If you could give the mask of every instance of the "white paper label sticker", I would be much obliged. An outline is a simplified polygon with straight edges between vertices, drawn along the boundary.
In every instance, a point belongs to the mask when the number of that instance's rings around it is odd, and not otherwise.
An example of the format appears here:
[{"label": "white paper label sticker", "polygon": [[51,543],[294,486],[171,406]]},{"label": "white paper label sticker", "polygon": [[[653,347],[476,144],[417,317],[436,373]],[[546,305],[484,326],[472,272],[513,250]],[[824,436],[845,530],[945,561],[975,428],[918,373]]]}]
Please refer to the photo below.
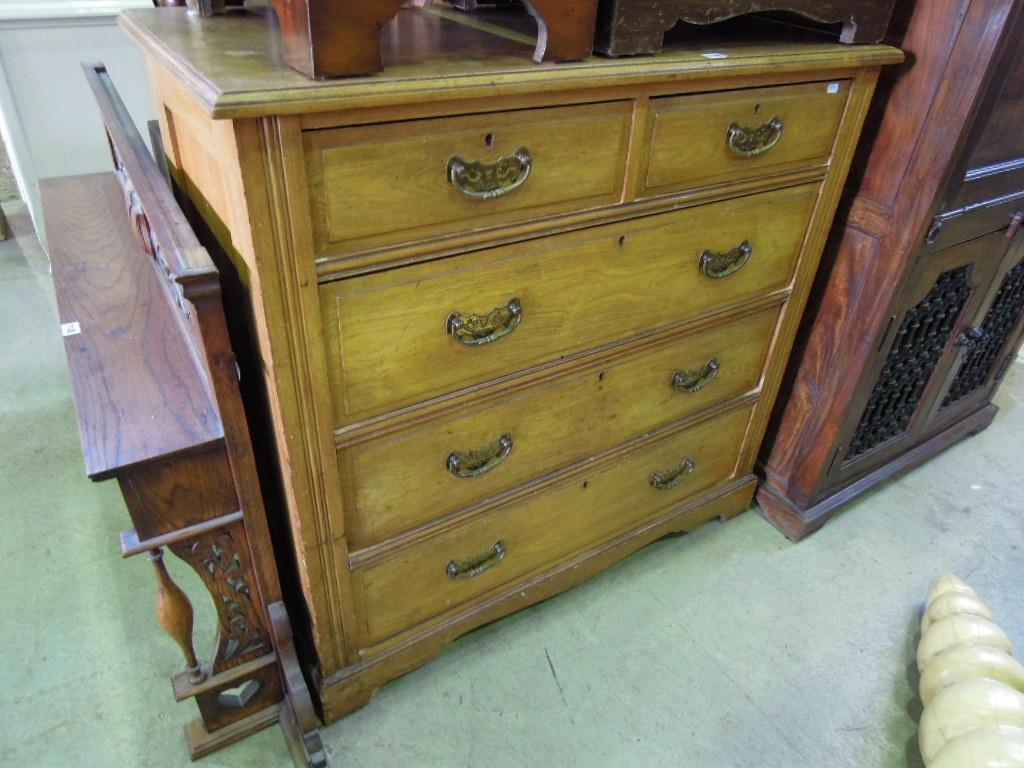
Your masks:
[{"label": "white paper label sticker", "polygon": [[827,94],[837,94],[840,90],[840,85],[838,82],[828,83],[827,90]]},{"label": "white paper label sticker", "polygon": [[723,59],[728,57],[728,54],[726,52],[718,51],[711,51],[700,54],[702,57],[710,59]]},{"label": "white paper label sticker", "polygon": [[80,323],[76,321],[77,322],[72,322],[61,324],[61,332],[63,337],[67,337],[77,335],[81,333]]}]

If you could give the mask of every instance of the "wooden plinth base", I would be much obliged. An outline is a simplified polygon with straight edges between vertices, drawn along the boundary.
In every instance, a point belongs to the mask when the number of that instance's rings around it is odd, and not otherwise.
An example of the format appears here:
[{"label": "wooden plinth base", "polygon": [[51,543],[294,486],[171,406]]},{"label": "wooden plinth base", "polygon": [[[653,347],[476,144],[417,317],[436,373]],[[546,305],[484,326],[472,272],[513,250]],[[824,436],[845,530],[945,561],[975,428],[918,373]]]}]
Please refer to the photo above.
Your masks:
[{"label": "wooden plinth base", "polygon": [[463,612],[395,641],[392,645],[360,663],[344,669],[327,679],[319,681],[319,691],[325,722],[332,722],[366,705],[379,686],[426,663],[457,638],[471,630],[560,593],[586,580],[644,546],[671,533],[691,531],[714,518],[730,519],[749,508],[756,482],[754,475],[748,475],[721,486],[683,506],[666,512],[621,536],[562,563],[557,568],[516,584]]},{"label": "wooden plinth base", "polygon": [[990,404],[954,424],[923,443],[857,480],[810,505],[803,507],[763,484],[755,496],[767,519],[789,539],[796,542],[822,527],[839,508],[885,482],[901,475],[914,468],[958,441],[982,431],[990,424],[998,410],[996,406]]},{"label": "wooden plinth base", "polygon": [[278,722],[280,706],[276,704],[210,734],[205,727],[201,719],[196,719],[185,726],[185,735],[191,759],[196,760],[243,739]]}]

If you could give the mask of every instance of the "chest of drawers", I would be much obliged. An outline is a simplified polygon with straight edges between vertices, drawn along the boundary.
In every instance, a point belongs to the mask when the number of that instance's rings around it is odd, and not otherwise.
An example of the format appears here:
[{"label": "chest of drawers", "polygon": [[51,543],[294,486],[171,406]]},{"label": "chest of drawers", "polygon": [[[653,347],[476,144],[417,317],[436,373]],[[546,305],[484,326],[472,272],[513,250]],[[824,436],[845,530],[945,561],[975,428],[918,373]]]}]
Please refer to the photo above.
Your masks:
[{"label": "chest of drawers", "polygon": [[[459,24],[422,8],[401,11],[393,39],[418,35],[420,64],[386,48],[384,75],[347,81],[311,83],[281,64],[268,42],[274,31],[254,12],[198,22],[173,11],[130,12],[123,25],[147,53],[172,172],[190,200],[225,275],[232,317],[254,437],[263,448],[268,496],[280,499],[281,540],[289,536],[295,597],[309,621],[298,628],[328,720],[360,707],[380,684],[423,663],[461,633],[570,587],[658,537],[743,511],[752,497],[754,460],[878,73],[902,55],[892,48],[813,42],[781,46],[749,43],[715,51],[681,50],[638,61],[594,60],[551,68],[532,64],[528,42]],[[487,48],[487,56],[460,60],[456,51]]]}]

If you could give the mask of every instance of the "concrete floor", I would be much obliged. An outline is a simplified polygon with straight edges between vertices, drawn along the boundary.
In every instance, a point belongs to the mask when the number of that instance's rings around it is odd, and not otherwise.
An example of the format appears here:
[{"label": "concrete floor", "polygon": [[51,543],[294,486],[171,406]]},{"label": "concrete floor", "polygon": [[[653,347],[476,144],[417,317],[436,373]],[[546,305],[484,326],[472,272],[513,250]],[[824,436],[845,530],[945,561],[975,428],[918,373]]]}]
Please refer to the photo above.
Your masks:
[{"label": "concrete floor", "polygon": [[[525,767],[758,768],[918,766],[912,662],[920,604],[932,576],[950,569],[974,583],[1018,645],[1024,648],[1024,406],[1024,364],[1016,363],[998,399],[1003,411],[990,429],[859,502],[801,545],[791,545],[754,511],[726,524],[712,523],[694,534],[660,541],[577,589],[465,637],[431,664],[383,688],[369,707],[322,731],[337,768]],[[177,650],[154,621],[151,568],[143,557],[123,562],[118,555],[118,531],[129,524],[115,485],[94,485],[84,477],[57,320],[44,261],[22,217],[11,216],[21,241],[0,244],[0,568],[0,766],[155,767],[188,765],[181,728],[194,714],[193,706],[173,703],[168,677],[183,667]],[[202,766],[289,766],[284,739],[276,727],[202,761]],[[204,603],[196,611],[202,649],[211,647],[212,608]],[[193,575],[173,568],[188,590],[199,584]]]}]

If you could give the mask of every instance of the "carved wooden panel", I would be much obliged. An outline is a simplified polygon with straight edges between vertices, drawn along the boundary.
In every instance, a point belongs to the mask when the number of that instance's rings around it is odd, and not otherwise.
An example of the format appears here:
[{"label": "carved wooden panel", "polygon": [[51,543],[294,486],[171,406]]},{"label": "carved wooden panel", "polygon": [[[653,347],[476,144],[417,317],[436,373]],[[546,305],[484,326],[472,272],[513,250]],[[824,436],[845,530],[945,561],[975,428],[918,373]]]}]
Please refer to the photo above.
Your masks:
[{"label": "carved wooden panel", "polygon": [[1007,273],[997,292],[996,296],[977,333],[969,337],[969,349],[953,382],[942,403],[942,407],[950,406],[987,384],[999,360],[1000,353],[1004,348],[1024,311],[1024,260]]},{"label": "carved wooden panel", "polygon": [[922,395],[971,293],[968,281],[969,264],[942,273],[924,300],[908,311],[904,318],[846,453],[846,459],[851,460],[887,441],[906,432],[921,400]]},{"label": "carved wooden panel", "polygon": [[213,663],[214,674],[272,650],[264,620],[261,614],[258,596],[254,594],[256,587],[241,523],[220,528],[186,542],[172,544],[172,549],[177,556],[189,563],[200,576],[213,597],[219,620],[217,647]]},{"label": "carved wooden panel", "polygon": [[663,35],[680,21],[696,24],[709,24],[745,14],[766,11],[790,11],[818,22],[843,24],[840,40],[845,43],[877,43],[884,37],[894,6],[893,0],[600,0],[595,50],[614,56],[656,53],[662,49]]}]

